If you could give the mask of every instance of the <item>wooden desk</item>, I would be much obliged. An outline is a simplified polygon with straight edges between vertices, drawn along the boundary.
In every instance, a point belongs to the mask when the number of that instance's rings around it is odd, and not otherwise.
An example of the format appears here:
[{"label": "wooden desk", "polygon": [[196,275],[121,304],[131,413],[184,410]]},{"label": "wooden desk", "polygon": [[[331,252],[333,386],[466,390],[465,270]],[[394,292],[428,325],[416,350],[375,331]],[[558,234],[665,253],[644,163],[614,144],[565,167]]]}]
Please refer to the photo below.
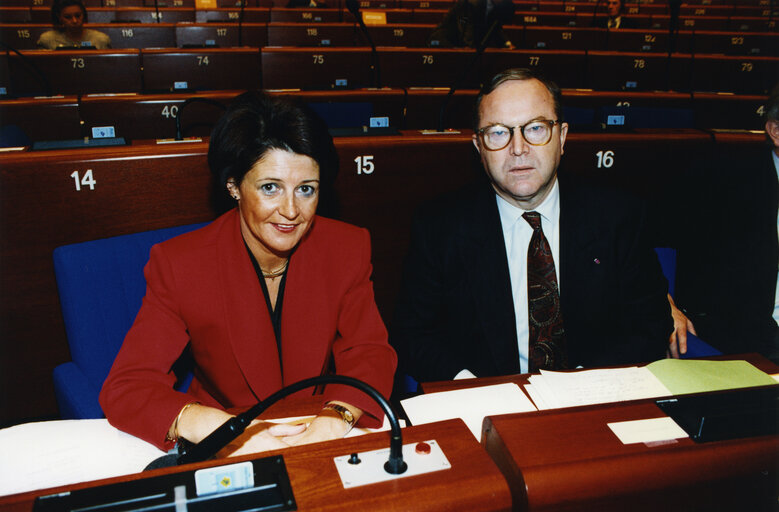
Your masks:
[{"label": "wooden desk", "polygon": [[663,417],[664,413],[650,400],[491,417],[484,418],[482,443],[509,480],[514,500],[514,510],[669,510],[767,510],[766,503],[776,503],[776,480],[779,467],[779,438],[771,436],[698,444],[689,438],[652,446],[642,443],[623,445],[608,427],[606,423]]},{"label": "wooden desk", "polygon": [[[404,429],[403,436],[404,444],[434,439],[438,442],[451,465],[452,469],[344,490],[332,460],[334,457],[387,447],[390,433],[384,432],[264,453],[260,456],[282,454],[299,511],[408,511],[508,511],[511,507],[511,498],[508,486],[496,466],[460,420],[450,421]],[[138,479],[141,474],[127,476],[20,494],[0,498],[0,510],[11,512],[31,511],[36,496]],[[186,466],[186,470],[190,470],[224,464],[224,460]],[[141,475],[146,476],[180,472],[182,468],[166,468]],[[230,463],[253,459],[256,455],[229,459]],[[300,410],[303,414],[311,412],[311,408]],[[280,410],[274,407],[270,411]]]},{"label": "wooden desk", "polygon": [[[487,417],[483,423],[482,444],[506,477],[512,491],[514,510],[550,511],[575,510],[774,510],[779,489],[779,437],[768,436],[698,444],[688,438],[650,446],[642,443],[623,445],[607,426],[609,422],[665,417],[653,400],[636,401]],[[431,392],[504,382],[527,383],[528,374],[466,381],[426,383],[421,386],[425,392]],[[744,359],[764,371],[775,373],[779,367],[756,353],[734,356],[719,356],[715,359]]]}]

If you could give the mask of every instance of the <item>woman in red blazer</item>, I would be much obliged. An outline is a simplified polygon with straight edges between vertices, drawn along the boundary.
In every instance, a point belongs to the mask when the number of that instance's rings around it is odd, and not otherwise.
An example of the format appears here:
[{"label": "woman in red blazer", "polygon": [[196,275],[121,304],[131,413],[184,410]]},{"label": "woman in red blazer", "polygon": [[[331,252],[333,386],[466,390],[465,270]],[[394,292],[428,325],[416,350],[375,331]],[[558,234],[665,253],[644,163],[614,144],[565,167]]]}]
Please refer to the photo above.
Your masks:
[{"label": "woman in red blazer", "polygon": [[[322,189],[332,184],[338,156],[323,122],[308,109],[257,93],[247,93],[237,98],[212,132],[208,161],[220,190],[227,191],[238,206],[205,227],[154,246],[145,270],[147,292],[137,318],[128,334],[101,391],[100,402],[111,425],[167,450],[181,437],[196,444],[231,416],[224,410],[252,405],[286,385],[325,373],[333,363],[337,374],[358,378],[389,396],[397,360],[374,301],[371,273],[369,234],[366,230],[315,215]],[[379,426],[383,416],[380,408],[358,390],[343,386],[328,386],[323,396],[323,409],[304,432],[256,423],[230,447],[235,455],[342,437],[356,421],[363,426]],[[171,366],[188,349],[195,360],[194,380],[186,393],[175,392]]]}]

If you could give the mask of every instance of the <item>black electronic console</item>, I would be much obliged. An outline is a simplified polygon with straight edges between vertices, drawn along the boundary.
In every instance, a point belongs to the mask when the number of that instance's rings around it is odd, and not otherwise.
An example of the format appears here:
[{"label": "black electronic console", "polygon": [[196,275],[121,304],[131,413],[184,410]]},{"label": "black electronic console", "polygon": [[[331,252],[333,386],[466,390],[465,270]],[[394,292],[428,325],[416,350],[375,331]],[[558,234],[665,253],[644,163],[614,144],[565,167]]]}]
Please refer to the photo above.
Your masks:
[{"label": "black electronic console", "polygon": [[679,396],[669,399],[656,400],[656,404],[682,428],[694,441],[698,443],[767,435],[778,435],[777,425],[779,420],[779,386],[747,388],[696,395]]},{"label": "black electronic console", "polygon": [[245,510],[260,511],[291,511],[297,509],[283,457],[279,455],[253,460],[176,473],[38,497],[33,510],[37,512],[87,510],[91,512],[124,511],[171,511],[186,510],[190,512],[222,510],[239,511]]}]

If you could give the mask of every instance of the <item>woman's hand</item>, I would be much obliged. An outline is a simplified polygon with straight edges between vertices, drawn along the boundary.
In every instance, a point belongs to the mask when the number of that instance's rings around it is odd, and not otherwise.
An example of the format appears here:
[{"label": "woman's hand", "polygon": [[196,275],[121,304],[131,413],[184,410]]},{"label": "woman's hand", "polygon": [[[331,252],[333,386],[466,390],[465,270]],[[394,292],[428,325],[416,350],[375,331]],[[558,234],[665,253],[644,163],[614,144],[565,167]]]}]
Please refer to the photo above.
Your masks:
[{"label": "woman's hand", "polygon": [[229,457],[287,448],[292,445],[284,441],[286,437],[300,434],[307,429],[305,425],[276,424],[259,420],[254,420],[246,429],[244,433],[220,451],[216,457]]},{"label": "woman's hand", "polygon": [[[344,437],[353,428],[347,424],[339,413],[331,409],[324,408],[311,422],[305,432],[295,435],[284,437],[284,441],[290,445],[299,445],[315,443]],[[362,414],[361,410],[346,403],[333,401],[332,403],[345,407],[350,411],[356,424]]]},{"label": "woman's hand", "polygon": [[[298,435],[306,429],[305,425],[275,424],[255,419],[246,429],[242,435],[218,452],[217,457],[235,456],[271,450],[287,448],[291,445],[284,441],[284,437]],[[193,443],[199,442],[233,416],[228,413],[215,408],[193,403],[184,407],[170,428],[169,433],[170,438],[181,437]]]}]

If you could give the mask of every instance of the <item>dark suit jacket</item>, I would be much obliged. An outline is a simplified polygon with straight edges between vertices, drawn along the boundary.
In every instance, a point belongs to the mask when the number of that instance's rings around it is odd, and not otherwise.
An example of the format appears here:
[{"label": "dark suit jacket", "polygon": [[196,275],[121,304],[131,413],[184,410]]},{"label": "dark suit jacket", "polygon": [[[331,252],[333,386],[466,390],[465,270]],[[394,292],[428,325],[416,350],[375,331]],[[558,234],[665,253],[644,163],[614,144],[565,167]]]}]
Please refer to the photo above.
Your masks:
[{"label": "dark suit jacket", "polygon": [[753,149],[734,151],[730,148],[712,153],[709,158],[701,160],[696,168],[678,188],[687,193],[676,201],[678,209],[666,208],[676,216],[666,221],[664,227],[674,229],[674,237],[668,245],[678,248],[676,300],[678,306],[684,308],[693,322],[700,338],[726,353],[758,352],[779,362],[779,348],[777,344],[777,325],[773,318],[779,249],[776,228],[779,186],[771,152],[765,145]]},{"label": "dark suit jacket", "polygon": [[[400,369],[420,381],[447,380],[466,367],[480,377],[520,373],[513,303],[506,252],[494,190],[485,181],[421,208],[414,223],[399,300],[391,327],[390,341],[398,352]],[[667,287],[655,255],[643,238],[643,211],[630,199],[610,191],[592,188],[568,176],[560,176],[560,259],[561,301],[570,365],[588,367],[655,360],[663,356],[671,328],[669,308],[665,295]]]},{"label": "dark suit jacket", "polygon": [[[205,227],[154,246],[145,270],[148,289],[137,317],[126,338],[102,390],[99,401],[112,425],[163,448],[169,427],[184,404],[193,401],[220,408],[250,406],[288,384],[321,374],[332,357],[337,373],[361,379],[389,396],[397,358],[387,342],[387,333],[374,301],[371,274],[369,233],[365,230],[319,216],[290,259],[283,301],[281,325],[282,365],[263,292],[241,236],[236,208]],[[323,400],[337,398],[367,411],[360,423],[377,426],[383,412],[361,392],[349,387],[328,387]],[[188,344],[195,362],[195,378],[186,394],[174,391],[170,368]]]}]

